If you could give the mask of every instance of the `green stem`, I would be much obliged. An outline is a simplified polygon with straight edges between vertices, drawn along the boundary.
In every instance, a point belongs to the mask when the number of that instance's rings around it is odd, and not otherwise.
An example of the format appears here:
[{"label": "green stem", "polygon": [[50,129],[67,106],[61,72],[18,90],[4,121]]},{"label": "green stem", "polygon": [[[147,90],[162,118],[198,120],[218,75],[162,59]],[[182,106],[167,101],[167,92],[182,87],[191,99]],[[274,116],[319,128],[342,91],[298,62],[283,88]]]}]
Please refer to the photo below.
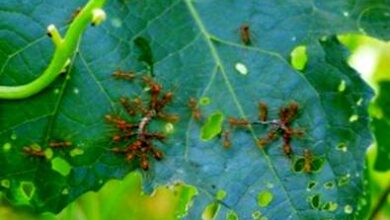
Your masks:
[{"label": "green stem", "polygon": [[370,215],[369,220],[374,220],[375,218],[381,210],[387,203],[388,196],[390,195],[390,183],[386,188],[385,190],[379,199],[379,200],[373,209],[373,210]]},{"label": "green stem", "polygon": [[96,9],[102,8],[106,0],[90,0],[80,13],[79,13],[70,26],[64,38],[61,43],[56,45],[56,49],[49,65],[42,75],[33,81],[27,84],[16,86],[0,86],[0,99],[24,99],[36,94],[44,89],[54,81],[61,72],[76,49],[78,40],[91,22],[96,22],[97,25],[101,21],[94,21],[95,19],[94,14],[96,14]]}]

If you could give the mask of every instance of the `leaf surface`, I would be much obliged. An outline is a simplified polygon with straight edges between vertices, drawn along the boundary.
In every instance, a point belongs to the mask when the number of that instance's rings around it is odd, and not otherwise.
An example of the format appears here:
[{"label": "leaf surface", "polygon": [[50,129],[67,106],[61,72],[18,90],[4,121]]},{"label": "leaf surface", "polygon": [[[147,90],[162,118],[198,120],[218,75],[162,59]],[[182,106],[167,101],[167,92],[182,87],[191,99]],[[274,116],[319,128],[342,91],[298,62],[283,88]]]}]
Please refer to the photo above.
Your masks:
[{"label": "leaf surface", "polygon": [[[105,122],[104,117],[108,113],[124,111],[119,104],[120,96],[148,98],[149,93],[140,81],[128,82],[114,79],[111,74],[118,69],[135,71],[140,75],[153,71],[156,81],[162,84],[165,91],[174,91],[174,100],[166,108],[167,112],[176,114],[181,118],[169,131],[173,132],[165,142],[156,144],[166,155],[162,161],[151,160],[151,170],[143,172],[146,178],[146,189],[151,189],[157,185],[182,181],[197,187],[199,194],[188,214],[188,219],[200,219],[205,208],[212,204],[219,204],[215,218],[220,219],[238,217],[245,219],[266,217],[270,219],[347,219],[357,208],[357,200],[363,192],[362,177],[365,151],[371,142],[368,126],[367,104],[372,95],[371,90],[346,63],[347,52],[332,35],[358,31],[388,40],[389,9],[386,1],[371,3],[367,1],[254,1],[181,0],[151,1],[110,1],[106,7],[108,19],[102,27],[88,29],[73,60],[68,76],[60,77],[45,91],[30,99],[19,101],[0,101],[0,139],[3,149],[0,153],[0,178],[2,190],[13,203],[28,206],[37,211],[58,211],[86,191],[97,190],[109,179],[120,178],[139,167],[138,161],[127,162],[125,158],[112,152],[114,145],[111,140],[116,129]],[[45,35],[46,25],[53,23],[66,30],[66,23],[73,10],[86,1],[63,1],[35,0],[27,2],[0,2],[0,67],[0,83],[9,85],[26,83],[38,76],[49,62],[54,47]],[[258,121],[258,101],[267,103],[269,119],[278,119],[280,109],[293,101],[299,104],[298,116],[290,123],[293,128],[303,128],[304,137],[291,139],[292,155],[290,159],[282,151],[283,142],[281,137],[264,148],[257,147],[257,139],[266,136],[271,126],[252,125],[250,129],[238,128],[230,131],[231,148],[223,147],[223,134],[206,141],[201,139],[201,131],[208,116],[223,113],[222,131],[229,129],[228,118],[233,117]],[[50,160],[23,155],[23,147],[35,145],[47,150],[52,140],[73,142],[72,148],[54,151]],[[321,164],[315,173],[294,172],[295,161],[301,161],[307,148]],[[289,64],[289,54],[298,45],[306,45],[308,61],[301,73]],[[191,97],[201,100],[209,100],[210,104],[198,106],[202,115],[202,121],[194,120],[187,103]],[[249,25],[251,45],[245,46],[240,37],[240,27],[244,24]],[[160,120],[152,120],[156,131],[166,131],[167,124]],[[218,192],[226,192],[224,197],[217,197]],[[69,173],[66,166],[64,162],[71,166]]]}]

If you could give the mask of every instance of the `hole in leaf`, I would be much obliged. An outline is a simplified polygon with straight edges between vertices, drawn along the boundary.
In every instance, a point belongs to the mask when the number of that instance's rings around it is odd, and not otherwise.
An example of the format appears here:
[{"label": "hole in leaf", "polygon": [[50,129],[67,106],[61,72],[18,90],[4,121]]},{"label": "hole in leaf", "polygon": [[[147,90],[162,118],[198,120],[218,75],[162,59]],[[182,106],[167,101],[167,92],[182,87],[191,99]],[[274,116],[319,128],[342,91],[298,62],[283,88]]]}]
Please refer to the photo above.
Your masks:
[{"label": "hole in leaf", "polygon": [[306,46],[297,46],[297,47],[293,49],[290,55],[291,57],[291,64],[293,67],[295,69],[299,71],[304,70],[307,64],[308,60],[307,50]]},{"label": "hole in leaf", "polygon": [[252,219],[255,220],[267,220],[269,219],[265,216],[259,211],[256,211],[252,213]]},{"label": "hole in leaf", "polygon": [[174,125],[171,123],[166,123],[164,127],[165,133],[168,134],[172,134],[174,131]]},{"label": "hole in leaf", "polygon": [[303,171],[304,166],[305,162],[304,158],[300,158],[296,160],[295,161],[293,166],[293,170],[296,172],[300,172]]},{"label": "hole in leaf", "polygon": [[216,195],[216,199],[218,200],[222,200],[226,198],[227,194],[226,191],[222,190],[219,190]]},{"label": "hole in leaf", "polygon": [[237,214],[238,213],[233,212],[235,211],[229,210],[226,214],[226,220],[239,220],[239,218]]},{"label": "hole in leaf", "polygon": [[218,213],[220,209],[220,205],[216,202],[212,202],[214,203],[209,204],[205,209],[202,214],[202,220],[214,220],[217,216]]},{"label": "hole in leaf", "polygon": [[273,199],[273,195],[271,191],[265,190],[261,192],[260,192],[257,197],[257,201],[259,206],[262,207],[266,207],[271,203]]},{"label": "hole in leaf", "polygon": [[324,186],[326,189],[333,189],[335,185],[336,184],[332,181],[329,181],[325,183]]},{"label": "hole in leaf", "polygon": [[6,152],[10,151],[10,150],[12,147],[11,143],[5,143],[3,146],[3,151]]},{"label": "hole in leaf", "polygon": [[313,172],[317,172],[321,170],[323,166],[324,162],[324,159],[320,158],[315,158],[312,163],[312,168]]},{"label": "hole in leaf", "polygon": [[65,176],[67,176],[70,172],[72,168],[69,163],[65,160],[59,157],[56,157],[51,161],[52,169],[56,171],[62,175]]},{"label": "hole in leaf", "polygon": [[47,159],[51,159],[53,156],[53,150],[51,148],[47,148],[44,152],[45,156]]},{"label": "hole in leaf", "polygon": [[201,97],[199,101],[200,105],[204,105],[202,106],[209,105],[211,103],[211,99],[208,97]]},{"label": "hole in leaf", "polygon": [[7,179],[3,179],[0,183],[2,187],[7,188],[7,190],[10,186],[10,181]]},{"label": "hole in leaf", "polygon": [[346,81],[345,80],[341,80],[339,85],[338,88],[338,92],[344,92],[346,88]]},{"label": "hole in leaf", "polygon": [[71,157],[80,156],[78,155],[83,155],[84,154],[84,150],[83,150],[79,148],[74,148],[76,149],[72,149],[69,154],[70,154]]},{"label": "hole in leaf", "polygon": [[312,207],[312,208],[317,209],[319,208],[320,204],[320,195],[318,194],[315,195],[310,198],[310,203]]},{"label": "hole in leaf", "polygon": [[153,68],[154,60],[152,50],[149,43],[147,39],[143,37],[137,37],[134,41],[135,44],[138,49],[137,53],[138,52],[139,53],[138,60],[147,64],[147,66],[149,69],[153,77],[154,73]]},{"label": "hole in leaf", "polygon": [[336,148],[336,149],[341,151],[346,152],[348,151],[348,148],[346,143],[339,143]]},{"label": "hole in leaf", "polygon": [[246,66],[242,63],[236,63],[235,66],[235,68],[238,72],[239,73],[242,75],[247,75],[249,71],[248,70]]},{"label": "hole in leaf", "polygon": [[17,138],[17,134],[16,133],[12,133],[10,138],[12,139],[10,140],[16,140]]},{"label": "hole in leaf", "polygon": [[323,210],[333,212],[337,210],[338,206],[338,204],[334,202],[326,202],[323,206],[322,208]]},{"label": "hole in leaf", "polygon": [[69,194],[69,190],[70,189],[67,188],[63,189],[64,190],[60,193],[63,195],[68,195]]},{"label": "hole in leaf", "polygon": [[35,192],[35,185],[31,182],[21,182],[21,185],[20,186],[23,193],[28,199],[29,200],[31,199]]},{"label": "hole in leaf", "polygon": [[359,116],[355,114],[353,115],[349,118],[349,120],[351,123],[357,121],[359,118]]},{"label": "hole in leaf", "polygon": [[347,174],[347,175],[339,177],[337,183],[338,181],[338,186],[342,186],[348,184],[350,180],[350,174]]},{"label": "hole in leaf", "polygon": [[363,102],[363,98],[360,98],[356,103],[356,105],[361,106]]},{"label": "hole in leaf", "polygon": [[307,187],[308,192],[309,191],[314,188],[317,184],[318,183],[314,181],[310,181]]},{"label": "hole in leaf", "polygon": [[216,136],[221,133],[222,129],[222,124],[224,120],[224,115],[220,112],[218,111],[209,116],[205,124],[202,126],[201,131],[201,139],[204,141],[208,141],[212,139]]},{"label": "hole in leaf", "polygon": [[353,210],[353,207],[350,205],[346,205],[344,208],[344,212],[347,214],[352,214]]},{"label": "hole in leaf", "polygon": [[262,213],[260,211],[256,211],[252,213],[252,219],[255,220],[260,220],[261,216],[262,218]]}]

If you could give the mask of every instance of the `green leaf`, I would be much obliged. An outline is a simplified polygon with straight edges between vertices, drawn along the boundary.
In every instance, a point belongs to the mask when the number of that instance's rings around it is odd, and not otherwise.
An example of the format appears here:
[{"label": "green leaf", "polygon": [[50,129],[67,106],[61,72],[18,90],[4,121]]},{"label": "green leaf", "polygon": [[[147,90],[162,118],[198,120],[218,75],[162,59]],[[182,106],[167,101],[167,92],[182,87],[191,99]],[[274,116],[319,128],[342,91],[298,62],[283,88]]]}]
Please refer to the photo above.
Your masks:
[{"label": "green leaf", "polygon": [[[157,185],[176,182],[183,182],[196,186],[199,193],[187,215],[187,219],[200,219],[208,204],[220,204],[216,219],[265,219],[349,219],[357,206],[357,201],[363,190],[362,176],[365,150],[372,143],[368,125],[367,106],[373,92],[346,63],[347,52],[332,35],[349,32],[365,32],[373,36],[389,39],[386,25],[389,21],[385,0],[373,7],[371,1],[285,1],[192,1],[188,0],[168,1],[139,0],[135,1],[110,1],[106,7],[108,19],[101,27],[89,28],[82,39],[68,74],[60,77],[43,92],[29,99],[18,101],[0,101],[0,145],[4,147],[0,154],[0,177],[1,189],[13,204],[29,207],[38,212],[48,211],[57,212],[83,193],[100,188],[108,180],[124,177],[129,171],[138,170],[145,175],[145,189],[149,191]],[[46,25],[53,23],[65,30],[67,21],[73,10],[86,2],[81,0],[69,1],[34,1],[0,3],[0,24],[2,28],[0,46],[0,84],[15,85],[30,81],[38,76],[49,62],[54,47],[45,35]],[[130,82],[115,79],[110,75],[119,69],[136,71],[136,75],[154,74],[155,80],[163,85],[163,91],[174,91],[174,100],[166,107],[166,111],[180,116],[179,122],[168,126],[164,121],[152,118],[153,130],[164,132],[164,127],[170,127],[167,141],[154,144],[165,153],[161,162],[150,158],[150,171],[142,171],[138,160],[127,162],[123,156],[111,151],[116,146],[111,140],[117,130],[105,121],[105,115],[115,113],[126,116],[119,103],[121,97],[148,99],[149,91],[141,79]],[[268,119],[278,119],[280,109],[293,101],[299,104],[298,114],[291,123],[291,127],[304,129],[302,138],[294,137],[291,142],[292,154],[289,159],[283,152],[282,137],[260,149],[257,139],[266,136],[271,126],[256,123],[249,127],[231,128],[226,119],[223,123],[224,136],[213,133],[211,141],[201,141],[201,130],[205,123],[204,119],[219,111],[226,117],[245,118],[252,122],[258,121],[258,101],[268,104]],[[316,161],[324,161],[318,171],[308,173],[293,171],[293,159],[302,157],[306,149],[310,149]],[[34,157],[23,154],[23,147],[35,145],[48,150],[51,141],[67,141],[73,144],[68,148],[53,149],[51,157]],[[298,46],[306,46],[307,62],[299,73],[289,63],[291,51]],[[240,39],[240,27],[243,23],[249,25],[251,45],[246,47]],[[209,105],[200,105],[190,110],[187,103],[192,96],[199,100],[207,96]],[[52,167],[52,158],[60,158],[71,167],[60,172]],[[258,195],[264,191],[270,192],[272,199],[267,206],[259,206]],[[192,119],[191,114],[200,109],[202,116],[200,121]],[[222,189],[227,195],[221,200],[215,197]],[[231,140],[231,148],[224,148],[225,137]],[[125,116],[127,120],[138,122],[142,119]]]},{"label": "green leaf", "polygon": [[381,81],[378,83],[379,91],[378,96],[373,103],[371,107],[372,123],[373,130],[376,140],[378,151],[374,166],[376,170],[381,171],[386,171],[390,169],[390,147],[389,149],[390,143],[388,137],[388,132],[390,128],[390,112],[388,108],[390,101],[389,91],[390,91],[390,81]]}]

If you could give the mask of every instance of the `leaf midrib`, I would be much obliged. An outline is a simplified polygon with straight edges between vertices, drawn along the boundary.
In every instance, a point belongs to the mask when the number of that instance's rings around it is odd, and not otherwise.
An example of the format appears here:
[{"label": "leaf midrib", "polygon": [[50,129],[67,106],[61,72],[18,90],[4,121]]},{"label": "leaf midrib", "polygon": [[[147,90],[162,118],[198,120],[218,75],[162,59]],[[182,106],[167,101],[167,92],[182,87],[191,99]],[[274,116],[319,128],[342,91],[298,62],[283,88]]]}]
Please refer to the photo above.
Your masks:
[{"label": "leaf midrib", "polygon": [[[200,17],[198,13],[190,0],[184,0],[186,4],[188,9],[200,31],[203,35],[212,56],[216,63],[217,69],[213,74],[217,74],[219,68],[222,75],[235,104],[240,114],[243,118],[247,118],[245,113],[237,98],[237,97],[231,83],[230,82],[221,61],[219,54],[216,49],[211,40],[213,36],[209,34]],[[272,162],[268,156],[264,151],[265,150],[260,150],[263,156],[266,160],[271,172],[276,178],[278,180],[281,187],[287,198],[291,208],[294,210],[294,213],[291,213],[289,217],[295,213],[298,217],[299,216],[297,209],[293,204],[289,194],[284,185],[280,180],[280,178],[275,169]],[[253,129],[251,129],[253,139],[256,139]],[[211,77],[214,78],[214,76]]]}]

